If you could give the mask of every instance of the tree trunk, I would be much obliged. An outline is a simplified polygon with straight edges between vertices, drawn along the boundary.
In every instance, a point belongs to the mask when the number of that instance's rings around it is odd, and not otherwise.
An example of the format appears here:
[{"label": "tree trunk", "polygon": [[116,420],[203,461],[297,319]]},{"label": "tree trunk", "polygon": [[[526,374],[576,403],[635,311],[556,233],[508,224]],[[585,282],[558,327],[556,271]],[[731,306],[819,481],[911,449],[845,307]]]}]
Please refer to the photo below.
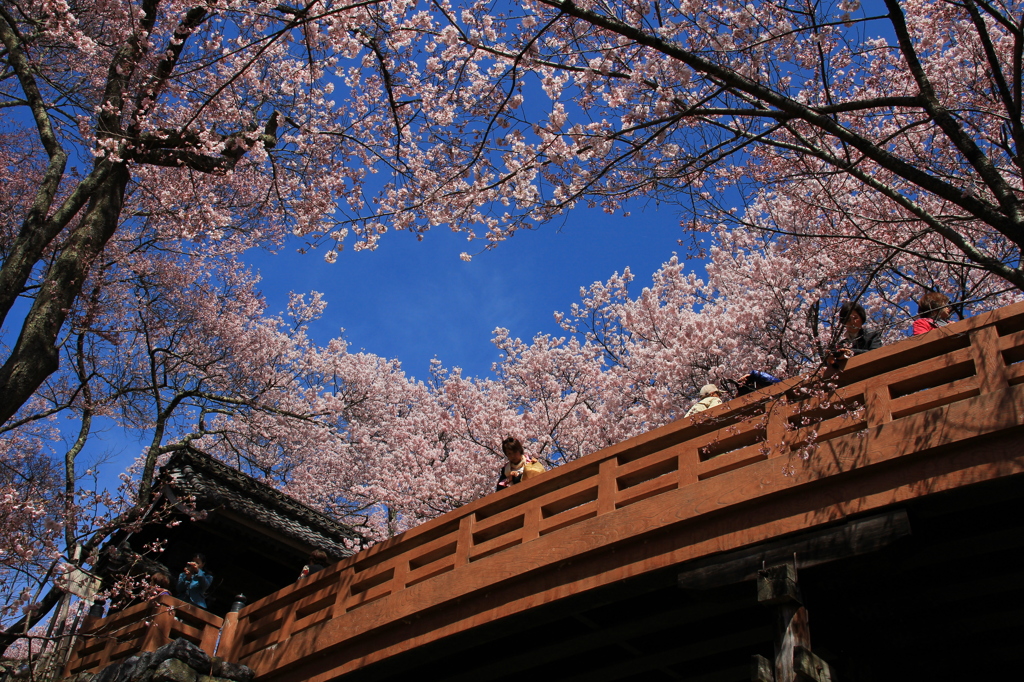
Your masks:
[{"label": "tree trunk", "polygon": [[58,335],[76,299],[82,290],[90,265],[112,236],[118,225],[129,173],[124,164],[119,164],[98,188],[81,222],[73,231],[46,274],[33,305],[26,318],[20,335],[9,357],[0,369],[0,424],[11,418],[59,365]]}]

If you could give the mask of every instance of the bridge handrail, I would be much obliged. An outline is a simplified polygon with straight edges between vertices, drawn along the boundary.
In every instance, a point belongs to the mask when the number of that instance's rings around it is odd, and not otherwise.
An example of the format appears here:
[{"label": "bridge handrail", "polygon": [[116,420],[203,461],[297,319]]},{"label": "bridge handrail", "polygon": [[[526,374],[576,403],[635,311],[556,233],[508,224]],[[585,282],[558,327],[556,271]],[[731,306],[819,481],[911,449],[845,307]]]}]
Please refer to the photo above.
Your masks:
[{"label": "bridge handrail", "polygon": [[[300,632],[411,586],[503,550],[638,501],[774,457],[782,457],[901,418],[1024,381],[1024,306],[1023,302],[977,316],[851,359],[839,374],[813,381],[801,376],[709,410],[696,417],[680,420],[564,465],[530,481],[476,501],[379,544],[243,608],[230,655],[241,661]],[[819,388],[804,392],[810,382]],[[829,386],[823,397],[821,385]]]},{"label": "bridge handrail", "polygon": [[518,545],[655,496],[692,485],[768,459],[777,458],[782,471],[810,450],[841,449],[891,422],[1024,383],[1024,302],[973,317],[921,336],[910,338],[849,360],[840,372],[797,377],[686,419],[682,419],[564,465],[530,481],[480,499],[361,552],[243,608],[229,633],[226,629],[217,653],[227,660],[245,662],[264,658],[293,636],[403,590]]},{"label": "bridge handrail", "polygon": [[67,677],[82,671],[98,670],[138,652],[153,651],[177,638],[185,638],[210,654],[214,654],[223,619],[200,608],[167,595],[162,595],[152,600],[135,605],[104,618],[87,619],[81,628],[70,659],[62,676]]}]

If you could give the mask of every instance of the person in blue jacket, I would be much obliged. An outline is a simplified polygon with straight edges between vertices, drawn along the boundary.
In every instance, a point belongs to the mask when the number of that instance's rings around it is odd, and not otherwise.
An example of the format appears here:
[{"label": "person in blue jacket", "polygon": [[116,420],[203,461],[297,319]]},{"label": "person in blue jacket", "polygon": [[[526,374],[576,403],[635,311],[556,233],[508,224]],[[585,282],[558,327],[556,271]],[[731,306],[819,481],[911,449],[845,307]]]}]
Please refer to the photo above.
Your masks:
[{"label": "person in blue jacket", "polygon": [[177,598],[204,609],[207,607],[206,600],[206,593],[213,581],[213,576],[205,571],[205,556],[200,553],[196,553],[190,562],[186,563],[184,569],[177,578]]}]

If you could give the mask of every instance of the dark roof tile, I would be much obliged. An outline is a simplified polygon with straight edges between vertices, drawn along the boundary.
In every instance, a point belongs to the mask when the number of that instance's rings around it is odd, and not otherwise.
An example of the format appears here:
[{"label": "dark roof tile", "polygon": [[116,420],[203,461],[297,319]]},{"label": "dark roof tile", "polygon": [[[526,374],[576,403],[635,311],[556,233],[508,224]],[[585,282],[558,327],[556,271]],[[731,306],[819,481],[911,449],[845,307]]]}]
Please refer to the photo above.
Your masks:
[{"label": "dark roof tile", "polygon": [[228,509],[237,514],[311,546],[320,548],[336,559],[351,555],[353,551],[346,546],[346,541],[362,544],[362,537],[351,528],[275,489],[193,448],[189,448],[175,453],[161,469],[161,479],[170,485],[177,497],[194,497],[200,510],[208,509],[211,505]]}]

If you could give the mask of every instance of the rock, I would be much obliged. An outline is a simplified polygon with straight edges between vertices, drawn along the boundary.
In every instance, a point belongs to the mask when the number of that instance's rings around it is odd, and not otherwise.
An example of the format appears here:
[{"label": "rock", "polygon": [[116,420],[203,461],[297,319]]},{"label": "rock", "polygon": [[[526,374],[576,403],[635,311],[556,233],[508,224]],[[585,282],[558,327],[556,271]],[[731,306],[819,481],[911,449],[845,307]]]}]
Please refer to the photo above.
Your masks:
[{"label": "rock", "polygon": [[97,674],[86,672],[81,673],[63,682],[253,682],[255,672],[246,666],[211,657],[187,640],[180,638],[154,651],[135,654],[118,663],[111,664]]},{"label": "rock", "polygon": [[160,663],[152,674],[152,682],[197,682],[198,674],[187,663],[175,658],[168,658]]},{"label": "rock", "polygon": [[151,660],[154,655],[150,652],[144,652],[130,656],[120,663],[116,676],[112,679],[116,682],[137,682],[151,665]]},{"label": "rock", "polygon": [[93,682],[113,682],[116,680],[121,668],[121,663],[115,663],[110,665],[109,665],[102,670],[93,678]]},{"label": "rock", "polygon": [[255,676],[255,672],[251,669],[244,665],[229,662],[219,658],[214,658],[211,673],[213,677],[224,678],[232,682],[251,682]]},{"label": "rock", "polygon": [[138,677],[130,682],[153,682],[155,675],[156,669],[151,667],[144,670]]},{"label": "rock", "polygon": [[194,644],[183,638],[178,638],[172,642],[159,648],[152,656],[152,665],[158,665],[169,659],[176,659],[185,663],[199,673],[204,674],[210,672],[212,661],[210,656]]},{"label": "rock", "polygon": [[68,678],[67,682],[93,682],[93,680],[96,675],[92,672],[80,672],[69,678]]}]

